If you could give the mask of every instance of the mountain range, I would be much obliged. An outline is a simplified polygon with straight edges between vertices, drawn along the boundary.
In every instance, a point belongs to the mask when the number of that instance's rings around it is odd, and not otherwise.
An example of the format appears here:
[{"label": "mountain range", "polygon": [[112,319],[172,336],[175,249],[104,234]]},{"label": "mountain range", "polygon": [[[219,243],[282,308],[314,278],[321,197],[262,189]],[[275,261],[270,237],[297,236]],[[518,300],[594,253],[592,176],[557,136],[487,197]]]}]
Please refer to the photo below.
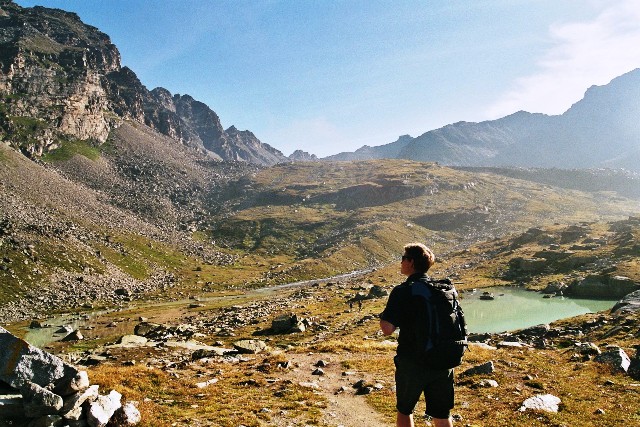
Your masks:
[{"label": "mountain range", "polygon": [[556,168],[622,168],[640,171],[640,68],[612,80],[608,85],[590,87],[583,98],[562,115],[551,116],[520,111],[503,118],[478,123],[460,122],[429,131],[415,138],[405,134],[394,142],[376,147],[364,146],[354,152],[346,152],[318,159],[315,155],[299,150],[287,157],[274,147],[262,142],[249,130],[240,131],[233,126],[224,129],[217,114],[208,106],[189,95],[174,94],[163,88],[147,89],[130,68],[121,66],[119,52],[108,36],[94,27],[84,24],[76,14],[42,7],[23,8],[8,0],[1,0],[0,6],[0,138],[31,157],[37,157],[60,146],[61,142],[70,138],[103,144],[111,131],[127,120],[138,122],[184,145],[195,149],[215,160],[240,161],[267,166],[290,161],[397,159],[438,162],[445,165]]},{"label": "mountain range", "polygon": [[326,160],[357,160],[387,158],[409,159],[421,161],[436,161],[446,165],[469,166],[505,166],[551,168],[624,168],[634,170],[640,170],[640,69],[636,69],[612,80],[609,84],[602,86],[593,86],[587,90],[585,96],[562,115],[551,116],[520,111],[500,119],[477,123],[460,122],[427,132],[415,138],[407,135],[401,136],[397,141],[377,147],[364,146],[354,152],[346,152],[327,157]]}]

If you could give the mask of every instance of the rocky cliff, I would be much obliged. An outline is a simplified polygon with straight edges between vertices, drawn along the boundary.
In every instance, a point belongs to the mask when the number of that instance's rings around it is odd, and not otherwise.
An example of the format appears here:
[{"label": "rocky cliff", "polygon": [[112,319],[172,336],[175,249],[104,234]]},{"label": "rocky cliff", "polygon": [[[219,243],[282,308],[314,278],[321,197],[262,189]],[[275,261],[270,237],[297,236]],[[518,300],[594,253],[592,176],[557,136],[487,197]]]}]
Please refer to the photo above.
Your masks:
[{"label": "rocky cliff", "polygon": [[250,131],[239,131],[234,127],[224,130],[216,113],[205,104],[188,95],[172,95],[167,89],[157,88],[149,91],[140,81],[132,69],[121,66],[119,52],[108,36],[94,27],[84,24],[76,14],[42,7],[23,8],[10,1],[2,0],[0,4],[0,138],[29,156],[38,156],[57,147],[61,141],[69,139],[91,140],[100,145],[106,140],[110,132],[125,119],[142,123],[188,146],[198,149],[216,159],[251,162],[263,165],[271,165],[288,160],[281,152],[261,142]]}]

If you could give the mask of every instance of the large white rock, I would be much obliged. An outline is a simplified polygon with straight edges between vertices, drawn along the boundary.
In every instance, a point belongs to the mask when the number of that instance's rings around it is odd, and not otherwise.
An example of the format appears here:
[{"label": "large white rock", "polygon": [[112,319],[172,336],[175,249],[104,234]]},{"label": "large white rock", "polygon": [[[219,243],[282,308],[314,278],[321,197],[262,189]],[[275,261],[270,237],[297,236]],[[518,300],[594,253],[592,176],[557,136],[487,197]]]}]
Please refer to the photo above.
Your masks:
[{"label": "large white rock", "polygon": [[542,395],[537,395],[527,399],[523,402],[521,408],[520,406],[519,411],[523,412],[527,410],[539,410],[549,412],[558,412],[559,406],[561,399],[553,395],[549,394]]},{"label": "large white rock", "polygon": [[121,399],[122,395],[113,389],[107,396],[99,396],[95,401],[91,403],[87,412],[87,421],[90,427],[105,427],[117,409],[121,408]]}]

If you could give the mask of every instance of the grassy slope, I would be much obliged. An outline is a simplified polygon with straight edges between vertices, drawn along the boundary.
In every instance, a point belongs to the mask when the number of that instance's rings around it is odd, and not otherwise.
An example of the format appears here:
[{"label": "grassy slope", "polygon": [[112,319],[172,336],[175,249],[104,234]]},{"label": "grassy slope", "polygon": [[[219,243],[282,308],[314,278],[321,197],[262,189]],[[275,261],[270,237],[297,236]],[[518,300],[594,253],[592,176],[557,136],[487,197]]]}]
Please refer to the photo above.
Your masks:
[{"label": "grassy slope", "polygon": [[[531,255],[549,245],[536,240],[528,241],[517,232],[534,225],[547,225],[546,234],[559,236],[568,224],[600,218],[619,218],[635,211],[636,203],[605,195],[592,195],[534,185],[523,181],[456,172],[441,166],[408,162],[366,162],[322,165],[316,164],[286,165],[260,171],[249,178],[228,185],[231,190],[242,184],[244,193],[229,192],[231,208],[190,238],[205,244],[214,239],[237,257],[230,265],[209,265],[162,240],[156,240],[152,229],[140,235],[122,230],[101,228],[105,223],[82,207],[70,210],[67,203],[58,203],[54,209],[37,197],[47,191],[19,169],[21,159],[6,151],[0,152],[10,174],[3,175],[6,201],[15,202],[18,177],[38,189],[29,200],[35,214],[72,220],[100,236],[81,245],[64,234],[35,233],[15,220],[10,236],[3,235],[2,254],[20,265],[27,244],[34,244],[40,270],[70,260],[69,269],[90,266],[92,250],[100,249],[103,257],[134,277],[148,275],[150,267],[158,266],[175,272],[179,280],[175,292],[214,291],[218,285],[241,286],[275,283],[305,277],[315,277],[371,266],[379,267],[361,281],[389,287],[400,280],[394,260],[405,242],[415,240],[428,241],[443,258],[435,267],[437,274],[453,274],[469,288],[502,282],[511,257]],[[475,389],[472,382],[460,381],[456,411],[469,425],[631,425],[638,422],[640,397],[630,378],[606,370],[601,365],[573,363],[568,348],[551,348],[547,350],[473,350],[461,369],[489,360],[496,362],[499,389]],[[275,374],[257,360],[246,364],[184,368],[175,377],[159,369],[110,363],[91,370],[92,381],[121,390],[128,399],[143,400],[144,425],[187,425],[191,420],[222,425],[269,425],[273,416],[259,411],[264,406],[286,411],[295,422],[322,426],[319,415],[324,398],[294,385],[267,382]],[[358,290],[355,286],[342,288],[320,286],[296,307],[297,312],[327,326],[326,332],[271,337],[271,346],[289,351],[327,351],[340,356],[346,369],[356,369],[386,384],[392,384],[391,350],[382,344],[374,315],[381,311],[384,300],[366,302],[362,312],[346,312],[345,300]],[[129,310],[105,315],[89,340],[79,345],[77,351],[95,346],[131,332],[139,315],[149,315],[160,322],[179,323],[191,313],[178,304],[172,309],[134,304]],[[591,238],[604,238],[609,242],[591,252],[597,257],[618,259],[615,273],[638,279],[638,256],[632,244],[623,243],[611,225],[595,223],[588,225]],[[558,415],[516,412],[525,398],[544,391],[561,396],[565,405]],[[601,330],[583,338],[600,344],[615,343],[631,352],[638,338],[623,332],[607,338]],[[379,410],[393,419],[393,394],[388,388],[367,398]],[[222,390],[199,392],[194,385],[203,373],[220,376]],[[268,328],[270,318],[236,331],[237,338],[252,337],[255,331]],[[530,279],[531,283],[545,283],[573,273],[553,271]],[[61,182],[53,201],[63,199],[65,184]],[[393,188],[394,196],[387,200],[379,188]],[[286,193],[280,203],[270,203],[272,195]],[[274,355],[267,365],[273,366],[286,355]],[[207,302],[201,311],[222,309]],[[209,343],[225,338],[209,336],[202,339]],[[632,227],[628,231],[637,239],[639,229]],[[119,325],[115,329],[105,326],[115,319]],[[66,249],[63,258],[55,243]],[[594,419],[596,408],[606,411]],[[51,247],[52,261],[47,256],[46,247]],[[90,191],[77,197],[90,198]],[[14,292],[11,281],[5,289]],[[55,351],[74,350],[63,346]],[[16,237],[19,245],[8,244]],[[637,326],[636,317],[627,321]],[[256,399],[256,385],[262,391]],[[611,326],[622,320],[610,319]],[[237,412],[238,403],[246,411]]]}]

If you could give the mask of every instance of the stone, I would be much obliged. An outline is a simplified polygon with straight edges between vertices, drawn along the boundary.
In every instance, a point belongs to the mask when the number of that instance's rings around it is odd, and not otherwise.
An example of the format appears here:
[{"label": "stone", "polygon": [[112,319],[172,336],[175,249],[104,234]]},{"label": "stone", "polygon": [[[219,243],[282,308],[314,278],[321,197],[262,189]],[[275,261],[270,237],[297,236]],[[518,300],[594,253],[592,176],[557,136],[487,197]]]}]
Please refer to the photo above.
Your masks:
[{"label": "stone", "polygon": [[267,346],[265,342],[260,340],[240,340],[233,343],[234,348],[240,353],[245,354],[255,354],[260,353],[265,350],[266,350]]},{"label": "stone", "polygon": [[73,328],[71,326],[67,325],[64,325],[54,332],[57,334],[68,334],[73,331]]},{"label": "stone", "polygon": [[[278,316],[272,320],[271,329],[274,333],[279,333],[302,332],[306,329],[301,319],[299,319],[297,315],[292,313],[291,313]],[[294,327],[297,330],[293,331]]]},{"label": "stone", "polygon": [[524,401],[518,411],[524,412],[527,410],[537,410],[549,412],[558,412],[561,399],[553,395],[549,394],[545,394],[541,395],[537,395],[527,399]]},{"label": "stone", "polygon": [[79,407],[73,409],[70,411],[61,414],[64,419],[67,420],[71,420],[76,421],[81,419],[84,413],[83,407],[81,406],[77,406]]},{"label": "stone", "polygon": [[75,330],[70,333],[63,338],[62,341],[75,341],[82,340],[85,338],[79,330]]},{"label": "stone", "polygon": [[28,382],[19,388],[23,398],[24,411],[31,417],[39,417],[47,415],[56,415],[63,406],[63,398],[37,384]]},{"label": "stone", "polygon": [[100,396],[93,402],[89,406],[87,413],[87,422],[90,427],[105,427],[117,409],[121,408],[121,394],[113,389],[107,396]]},{"label": "stone", "polygon": [[205,388],[209,386],[218,382],[218,380],[217,378],[213,378],[206,381],[197,383],[195,384],[197,388]]},{"label": "stone", "polygon": [[496,344],[497,348],[518,348],[529,347],[525,344],[520,342],[514,341],[502,341]]},{"label": "stone", "polygon": [[624,315],[635,312],[640,311],[640,290],[637,290],[628,294],[614,305],[614,306],[611,310],[611,314]]},{"label": "stone", "polygon": [[461,373],[462,376],[468,376],[484,374],[492,374],[494,371],[494,363],[491,361],[472,367]]},{"label": "stone", "polygon": [[627,372],[631,363],[629,356],[625,353],[623,349],[617,346],[608,346],[605,351],[595,357],[593,361],[606,364],[610,366],[616,370]]},{"label": "stone", "polygon": [[79,391],[72,395],[68,396],[63,399],[64,403],[62,409],[62,414],[72,411],[76,408],[81,406],[84,402],[88,401],[90,402],[94,400],[98,397],[99,391],[99,385],[92,385],[83,391]]},{"label": "stone", "polygon": [[474,385],[474,388],[494,388],[499,386],[499,385],[496,380],[487,379],[483,379]]},{"label": "stone", "polygon": [[578,351],[581,355],[596,356],[601,354],[602,353],[598,346],[596,344],[589,342],[585,343],[578,343],[576,346]]},{"label": "stone", "polygon": [[78,370],[72,366],[65,363],[56,356],[41,350],[14,336],[5,329],[0,326],[0,379],[15,388],[19,388],[21,384],[32,382],[43,387],[53,384],[56,386],[67,383],[78,374]]},{"label": "stone", "polygon": [[90,386],[90,382],[86,371],[79,371],[77,375],[72,378],[67,384],[62,384],[57,388],[53,391],[61,396],[65,397],[86,389]]},{"label": "stone", "polygon": [[382,287],[378,285],[373,285],[369,291],[368,296],[369,299],[381,298],[386,296],[390,293],[387,290]]},{"label": "stone", "polygon": [[218,357],[223,356],[234,351],[233,349],[230,349],[218,347],[212,347],[208,348],[202,348],[195,350],[192,354],[192,360],[214,357]]},{"label": "stone", "polygon": [[147,337],[158,330],[163,328],[163,325],[147,322],[142,322],[134,327],[134,334],[140,336]]},{"label": "stone", "polygon": [[138,424],[141,420],[141,415],[139,411],[133,403],[128,402],[116,410],[109,424],[111,426],[116,426],[120,427],[131,426]]},{"label": "stone", "polygon": [[138,335],[123,335],[116,343],[124,347],[134,347],[146,345],[149,341],[146,337]]},{"label": "stone", "polygon": [[640,289],[640,285],[634,281],[627,277],[621,276],[595,275],[590,275],[581,280],[577,280],[570,284],[567,290],[567,294],[576,297],[603,298],[623,298],[629,294]]}]

